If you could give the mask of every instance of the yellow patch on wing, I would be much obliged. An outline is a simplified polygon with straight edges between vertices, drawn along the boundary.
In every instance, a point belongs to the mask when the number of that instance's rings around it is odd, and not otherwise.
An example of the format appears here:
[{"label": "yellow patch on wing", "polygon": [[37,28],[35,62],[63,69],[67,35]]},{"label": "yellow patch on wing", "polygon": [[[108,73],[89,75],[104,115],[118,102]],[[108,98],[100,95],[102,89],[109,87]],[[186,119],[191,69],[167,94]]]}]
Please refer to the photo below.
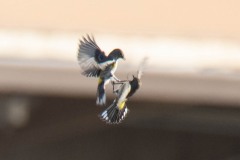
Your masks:
[{"label": "yellow patch on wing", "polygon": [[121,111],[123,109],[125,105],[125,101],[124,101],[122,102],[121,102],[119,106],[118,106]]},{"label": "yellow patch on wing", "polygon": [[98,84],[102,83],[103,80],[100,78],[98,80]]},{"label": "yellow patch on wing", "polygon": [[112,68],[115,68],[116,67],[116,63],[113,63],[112,66]]}]

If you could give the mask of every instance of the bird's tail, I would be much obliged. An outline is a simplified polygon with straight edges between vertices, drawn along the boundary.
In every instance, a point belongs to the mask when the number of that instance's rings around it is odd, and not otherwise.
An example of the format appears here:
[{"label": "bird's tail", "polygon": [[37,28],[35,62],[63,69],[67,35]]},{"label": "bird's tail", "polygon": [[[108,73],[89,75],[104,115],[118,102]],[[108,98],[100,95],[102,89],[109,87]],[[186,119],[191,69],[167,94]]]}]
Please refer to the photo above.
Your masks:
[{"label": "bird's tail", "polygon": [[97,91],[97,98],[96,103],[97,105],[101,105],[101,106],[106,104],[106,95],[104,87],[104,83],[99,77],[99,81]]},{"label": "bird's tail", "polygon": [[126,116],[129,111],[129,110],[125,104],[125,102],[123,102],[123,106],[119,107],[117,106],[116,99],[110,106],[99,115],[100,118],[109,124],[117,124],[121,122]]}]

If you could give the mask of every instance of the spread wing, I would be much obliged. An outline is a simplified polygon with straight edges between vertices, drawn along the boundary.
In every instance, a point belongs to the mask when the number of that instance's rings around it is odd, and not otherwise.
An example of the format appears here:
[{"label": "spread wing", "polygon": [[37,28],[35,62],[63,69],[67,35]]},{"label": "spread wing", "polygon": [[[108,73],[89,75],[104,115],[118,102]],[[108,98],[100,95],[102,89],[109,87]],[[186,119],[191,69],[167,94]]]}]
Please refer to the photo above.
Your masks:
[{"label": "spread wing", "polygon": [[109,59],[96,43],[94,37],[90,37],[88,34],[86,39],[84,36],[80,42],[78,52],[78,58],[79,64],[83,71],[83,73],[82,74],[88,77],[95,77],[99,76],[101,70],[104,70],[108,65],[113,63],[114,61],[111,59]]},{"label": "spread wing", "polygon": [[140,64],[139,68],[137,72],[137,78],[140,79],[141,79],[141,77],[143,74],[143,70],[146,65],[147,61],[148,61],[148,57],[145,57]]}]

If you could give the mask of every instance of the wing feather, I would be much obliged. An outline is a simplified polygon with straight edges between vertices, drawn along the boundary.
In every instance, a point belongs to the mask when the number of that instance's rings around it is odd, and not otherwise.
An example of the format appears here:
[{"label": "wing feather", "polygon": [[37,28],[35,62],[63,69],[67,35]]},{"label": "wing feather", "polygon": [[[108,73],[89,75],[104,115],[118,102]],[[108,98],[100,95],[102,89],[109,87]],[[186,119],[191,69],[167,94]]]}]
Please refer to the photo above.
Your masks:
[{"label": "wing feather", "polygon": [[144,67],[145,67],[148,60],[148,57],[144,57],[142,61],[139,66],[139,68],[137,72],[137,78],[140,79],[141,79],[141,78],[143,74]]},{"label": "wing feather", "polygon": [[81,39],[80,42],[78,52],[78,60],[79,64],[83,71],[83,74],[87,76],[91,76],[95,77],[99,75],[96,73],[98,73],[106,67],[112,61],[110,61],[107,63],[99,63],[99,61],[96,61],[96,56],[102,58],[103,62],[108,60],[107,57],[103,51],[102,52],[100,48],[97,44],[94,38],[87,35],[87,37],[82,37],[82,41]]}]

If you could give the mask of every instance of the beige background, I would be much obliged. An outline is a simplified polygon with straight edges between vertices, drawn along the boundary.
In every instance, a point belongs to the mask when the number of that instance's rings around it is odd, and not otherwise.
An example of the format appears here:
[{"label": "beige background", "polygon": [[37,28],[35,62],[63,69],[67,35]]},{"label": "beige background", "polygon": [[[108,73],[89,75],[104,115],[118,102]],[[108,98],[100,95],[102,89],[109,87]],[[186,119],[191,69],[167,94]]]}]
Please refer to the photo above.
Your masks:
[{"label": "beige background", "polygon": [[92,31],[119,32],[136,33],[140,34],[147,33],[157,33],[169,35],[179,35],[184,36],[188,35],[193,36],[202,36],[240,38],[240,12],[239,8],[240,4],[239,0],[180,0],[182,1],[174,0],[131,0],[133,1],[125,0],[118,1],[106,0],[99,1],[95,0],[32,0],[14,0],[4,1],[2,0],[0,7],[0,26],[6,28],[13,28],[17,27],[24,28],[57,29]]},{"label": "beige background", "polygon": [[[10,0],[1,2],[0,9],[0,70],[4,76],[0,80],[1,91],[9,92],[44,93],[77,95],[81,93],[86,94],[86,89],[79,85],[79,81],[87,80],[80,75],[81,70],[77,63],[76,57],[79,38],[87,33],[93,33],[96,37],[97,42],[102,49],[108,53],[114,48],[118,47],[122,49],[126,55],[128,61],[120,62],[117,73],[121,73],[120,79],[125,79],[129,74],[135,74],[142,57],[149,56],[149,63],[146,71],[147,79],[143,80],[147,87],[140,93],[143,97],[151,99],[153,97],[148,95],[156,95],[161,97],[163,101],[177,102],[227,104],[238,106],[240,104],[237,86],[240,82],[240,53],[240,21],[239,0],[203,0],[199,1],[185,0],[150,0],[146,1],[136,0],[132,1],[126,0],[117,1],[109,0],[50,0]],[[95,96],[95,83],[87,81],[86,86],[94,86],[90,92],[91,96]]]}]

